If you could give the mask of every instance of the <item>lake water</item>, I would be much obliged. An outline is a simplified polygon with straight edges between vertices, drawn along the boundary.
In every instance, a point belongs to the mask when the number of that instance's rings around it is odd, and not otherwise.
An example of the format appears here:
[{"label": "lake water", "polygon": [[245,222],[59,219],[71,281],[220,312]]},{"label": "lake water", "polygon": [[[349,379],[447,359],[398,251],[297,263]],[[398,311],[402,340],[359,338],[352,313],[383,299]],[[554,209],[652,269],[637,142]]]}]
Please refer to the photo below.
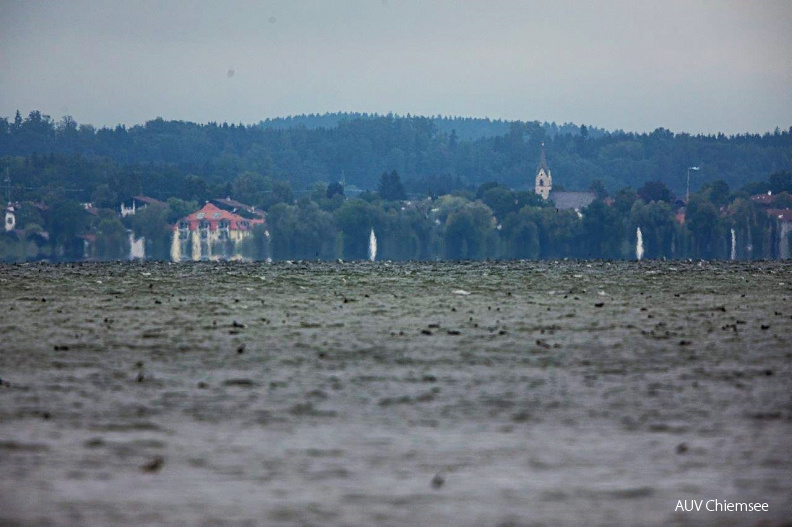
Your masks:
[{"label": "lake water", "polygon": [[[792,265],[775,262],[688,263],[636,262],[446,263],[104,264],[0,266],[0,524],[346,525],[747,524],[788,521],[792,491],[792,381]],[[770,503],[767,513],[675,513],[676,500],[713,499]]]}]

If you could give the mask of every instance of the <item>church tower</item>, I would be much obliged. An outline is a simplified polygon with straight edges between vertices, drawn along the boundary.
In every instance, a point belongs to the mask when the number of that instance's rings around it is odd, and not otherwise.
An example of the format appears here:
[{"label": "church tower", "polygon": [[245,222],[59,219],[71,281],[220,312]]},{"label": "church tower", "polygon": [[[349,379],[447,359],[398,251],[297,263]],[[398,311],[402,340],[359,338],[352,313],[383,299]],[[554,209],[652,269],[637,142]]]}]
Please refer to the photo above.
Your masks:
[{"label": "church tower", "polygon": [[546,161],[545,147],[543,141],[539,165],[535,181],[535,193],[541,196],[545,200],[547,200],[552,189],[552,177]]},{"label": "church tower", "polygon": [[5,209],[4,226],[6,232],[14,230],[16,227],[16,216],[14,207],[11,201],[11,182],[8,168],[6,168],[6,176],[4,182],[6,185],[6,198],[8,203]]},{"label": "church tower", "polygon": [[5,230],[6,232],[14,230],[16,227],[16,217],[15,210],[13,204],[9,203],[5,210]]}]

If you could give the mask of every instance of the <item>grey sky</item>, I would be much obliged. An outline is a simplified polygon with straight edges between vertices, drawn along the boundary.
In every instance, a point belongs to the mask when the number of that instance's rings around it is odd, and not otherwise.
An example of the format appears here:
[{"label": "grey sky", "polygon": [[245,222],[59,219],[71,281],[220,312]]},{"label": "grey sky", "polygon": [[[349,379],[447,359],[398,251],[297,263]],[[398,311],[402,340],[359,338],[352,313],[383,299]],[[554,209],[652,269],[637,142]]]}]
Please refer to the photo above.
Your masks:
[{"label": "grey sky", "polygon": [[79,122],[101,125],[140,123],[157,116],[173,119],[254,123],[263,118],[310,112],[351,111],[429,115],[436,114],[584,123],[615,129],[643,131],[662,126],[676,131],[711,132],[767,131],[792,125],[792,11],[791,1],[521,1],[357,0],[224,2],[174,1],[115,2],[71,0],[62,2],[0,1],[0,116],[38,109],[57,118],[69,113]]}]

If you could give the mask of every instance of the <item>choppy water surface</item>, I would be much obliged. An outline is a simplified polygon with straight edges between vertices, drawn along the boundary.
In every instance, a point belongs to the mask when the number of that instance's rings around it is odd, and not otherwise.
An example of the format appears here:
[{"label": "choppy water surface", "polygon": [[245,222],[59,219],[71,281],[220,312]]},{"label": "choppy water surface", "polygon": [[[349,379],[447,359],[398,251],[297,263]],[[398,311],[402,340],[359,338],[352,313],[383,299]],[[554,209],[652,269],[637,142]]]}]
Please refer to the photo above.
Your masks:
[{"label": "choppy water surface", "polygon": [[[457,264],[185,264],[29,265],[0,267],[0,378],[0,523],[74,524],[449,525],[743,523],[788,521],[792,486],[790,358],[792,353],[792,266],[778,263],[557,263]],[[770,502],[770,513],[717,515],[673,512],[679,498]]]}]

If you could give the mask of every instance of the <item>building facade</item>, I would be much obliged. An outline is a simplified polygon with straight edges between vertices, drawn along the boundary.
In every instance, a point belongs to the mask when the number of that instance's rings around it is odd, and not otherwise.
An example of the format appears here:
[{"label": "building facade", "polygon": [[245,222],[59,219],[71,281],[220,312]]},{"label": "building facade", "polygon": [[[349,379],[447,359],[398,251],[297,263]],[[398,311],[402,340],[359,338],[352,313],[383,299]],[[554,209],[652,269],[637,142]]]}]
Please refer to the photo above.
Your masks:
[{"label": "building facade", "polygon": [[552,176],[546,159],[545,146],[543,142],[537,173],[535,180],[535,193],[539,195],[545,200],[549,200],[557,210],[573,210],[580,215],[580,211],[595,201],[597,197],[595,193],[591,192],[552,191]]},{"label": "building facade", "polygon": [[260,217],[251,219],[223,210],[211,203],[207,203],[203,208],[179,220],[174,227],[171,250],[171,257],[173,261],[228,260],[235,260],[242,259],[240,242],[253,235],[253,226],[265,224],[265,219]]},{"label": "building facade", "polygon": [[125,201],[120,204],[120,211],[121,217],[125,217],[129,215],[135,215],[136,212],[145,208],[149,205],[155,204],[163,207],[167,206],[167,204],[159,200],[145,196],[139,195],[131,198]]},{"label": "building facade", "polygon": [[535,193],[541,196],[544,200],[548,200],[552,187],[552,176],[546,161],[545,146],[543,141],[537,174],[535,180]]},{"label": "building facade", "polygon": [[16,217],[15,208],[12,203],[8,203],[5,209],[5,214],[4,223],[6,232],[12,231],[16,229]]}]

